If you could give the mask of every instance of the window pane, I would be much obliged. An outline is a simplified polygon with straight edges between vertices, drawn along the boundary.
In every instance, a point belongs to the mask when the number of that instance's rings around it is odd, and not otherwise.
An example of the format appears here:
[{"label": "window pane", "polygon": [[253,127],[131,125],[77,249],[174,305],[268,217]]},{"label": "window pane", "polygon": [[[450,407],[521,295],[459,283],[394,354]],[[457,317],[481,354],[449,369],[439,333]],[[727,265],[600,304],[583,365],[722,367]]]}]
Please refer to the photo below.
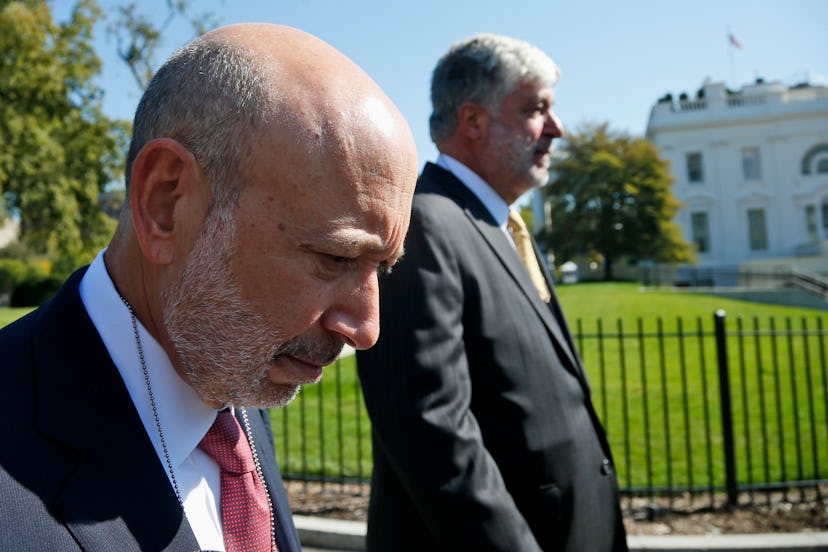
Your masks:
[{"label": "window pane", "polygon": [[742,153],[743,175],[745,180],[753,180],[760,179],[761,177],[760,152],[758,147],[747,147],[742,149]]},{"label": "window pane", "polygon": [[765,213],[764,209],[750,209],[748,212],[749,235],[750,249],[754,251],[767,250],[767,234],[765,217]]},{"label": "window pane", "polygon": [[807,205],[805,208],[806,229],[809,243],[814,243],[818,242],[818,229],[816,209],[815,205]]},{"label": "window pane", "polygon": [[821,205],[822,219],[822,224],[823,230],[828,236],[828,198],[822,200],[823,201]]},{"label": "window pane", "polygon": [[708,216],[706,212],[696,212],[691,214],[691,226],[692,240],[695,245],[699,253],[705,253],[709,251],[709,231]]},{"label": "window pane", "polygon": [[687,168],[688,182],[703,182],[703,177],[702,154],[699,152],[691,152],[686,155]]}]

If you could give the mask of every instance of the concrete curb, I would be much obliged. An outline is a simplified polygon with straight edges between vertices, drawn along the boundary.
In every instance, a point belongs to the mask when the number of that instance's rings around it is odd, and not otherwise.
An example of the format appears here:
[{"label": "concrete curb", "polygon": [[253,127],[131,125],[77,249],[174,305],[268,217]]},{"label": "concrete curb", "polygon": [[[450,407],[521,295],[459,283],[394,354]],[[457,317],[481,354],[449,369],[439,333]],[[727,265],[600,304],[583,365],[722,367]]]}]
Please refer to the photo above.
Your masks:
[{"label": "concrete curb", "polygon": [[363,522],[294,515],[293,518],[302,546],[334,550],[361,551],[365,548],[366,523]]},{"label": "concrete curb", "polygon": [[[675,536],[629,535],[628,540],[630,551],[672,552],[730,552],[734,551],[781,552],[828,552],[828,532],[815,532],[811,533],[789,533],[742,535],[687,535]],[[294,521],[303,547],[342,551],[364,551],[366,524],[362,522],[303,516],[294,516]]]},{"label": "concrete curb", "polygon": [[783,552],[828,551],[828,532],[818,533],[789,533],[738,535],[687,535],[677,536],[629,535],[628,540],[630,550],[668,552],[717,552],[748,551]]}]

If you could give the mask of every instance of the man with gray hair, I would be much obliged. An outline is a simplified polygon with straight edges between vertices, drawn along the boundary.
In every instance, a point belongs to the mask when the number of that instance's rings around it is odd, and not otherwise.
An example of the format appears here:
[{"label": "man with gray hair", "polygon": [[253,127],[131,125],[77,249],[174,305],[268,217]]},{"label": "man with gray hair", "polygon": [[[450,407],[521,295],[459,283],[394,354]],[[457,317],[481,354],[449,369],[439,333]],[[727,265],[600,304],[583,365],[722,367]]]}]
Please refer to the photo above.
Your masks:
[{"label": "man with gray hair", "polygon": [[431,134],[440,154],[435,164],[427,163],[418,181],[404,259],[380,283],[380,339],[373,349],[358,352],[358,369],[373,430],[373,474],[367,538],[368,552],[458,550],[602,552],[627,550],[615,474],[608,444],[593,407],[586,376],[540,253],[511,203],[547,180],[553,141],[563,135],[563,127],[553,111],[553,86],[559,77],[556,65],[536,47],[513,38],[482,34],[455,44],[433,70]]},{"label": "man with gray hair", "polygon": [[316,382],[346,344],[357,349],[373,346],[378,336],[378,276],[401,256],[418,166],[412,134],[398,110],[367,74],[330,45],[297,29],[270,24],[240,24],[216,29],[180,50],[158,71],[138,106],[126,169],[127,198],[112,242],[90,265],[75,272],[51,301],[0,331],[0,551],[155,551],[300,552],[300,546],[274,455],[273,436],[266,408],[286,405],[302,385]]}]

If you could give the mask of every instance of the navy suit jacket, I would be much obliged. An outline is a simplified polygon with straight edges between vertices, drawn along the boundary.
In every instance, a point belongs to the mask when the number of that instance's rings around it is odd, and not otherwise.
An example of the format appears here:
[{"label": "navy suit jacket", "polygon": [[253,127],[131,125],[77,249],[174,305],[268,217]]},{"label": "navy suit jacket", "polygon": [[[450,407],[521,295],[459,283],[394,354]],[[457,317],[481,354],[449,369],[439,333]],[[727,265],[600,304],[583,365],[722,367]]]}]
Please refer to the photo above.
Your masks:
[{"label": "navy suit jacket", "polygon": [[469,550],[600,552],[627,550],[608,442],[591,403],[588,382],[548,274],[542,267],[554,296],[550,304],[543,303],[506,235],[476,196],[448,171],[427,163],[417,185],[404,257],[380,283],[380,339],[373,349],[358,352],[358,369],[373,430],[374,466],[368,524],[368,551]]},{"label": "navy suit jacket", "polygon": [[[0,331],[0,541],[0,550],[30,551],[160,551],[191,552],[199,549],[194,535],[124,385],[82,303],[78,288],[85,268],[73,274],[56,295],[38,309]],[[276,538],[281,552],[301,550],[276,462],[267,411],[251,410],[249,415],[254,441],[259,444],[264,475],[276,512]]]}]

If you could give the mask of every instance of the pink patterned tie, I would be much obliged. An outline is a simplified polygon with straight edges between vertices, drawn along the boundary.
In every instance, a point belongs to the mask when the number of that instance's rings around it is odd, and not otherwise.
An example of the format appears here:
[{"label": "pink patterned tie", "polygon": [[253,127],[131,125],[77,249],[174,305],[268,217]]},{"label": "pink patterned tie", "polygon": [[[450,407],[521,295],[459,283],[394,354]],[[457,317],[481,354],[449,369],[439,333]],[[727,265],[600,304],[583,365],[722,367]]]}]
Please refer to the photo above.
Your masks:
[{"label": "pink patterned tie", "polygon": [[221,513],[225,546],[227,552],[272,552],[276,550],[272,534],[270,509],[265,488],[257,473],[250,446],[245,434],[237,420],[229,410],[222,410],[218,414],[214,423],[200,443],[201,448],[215,460],[220,467],[221,503]]}]

